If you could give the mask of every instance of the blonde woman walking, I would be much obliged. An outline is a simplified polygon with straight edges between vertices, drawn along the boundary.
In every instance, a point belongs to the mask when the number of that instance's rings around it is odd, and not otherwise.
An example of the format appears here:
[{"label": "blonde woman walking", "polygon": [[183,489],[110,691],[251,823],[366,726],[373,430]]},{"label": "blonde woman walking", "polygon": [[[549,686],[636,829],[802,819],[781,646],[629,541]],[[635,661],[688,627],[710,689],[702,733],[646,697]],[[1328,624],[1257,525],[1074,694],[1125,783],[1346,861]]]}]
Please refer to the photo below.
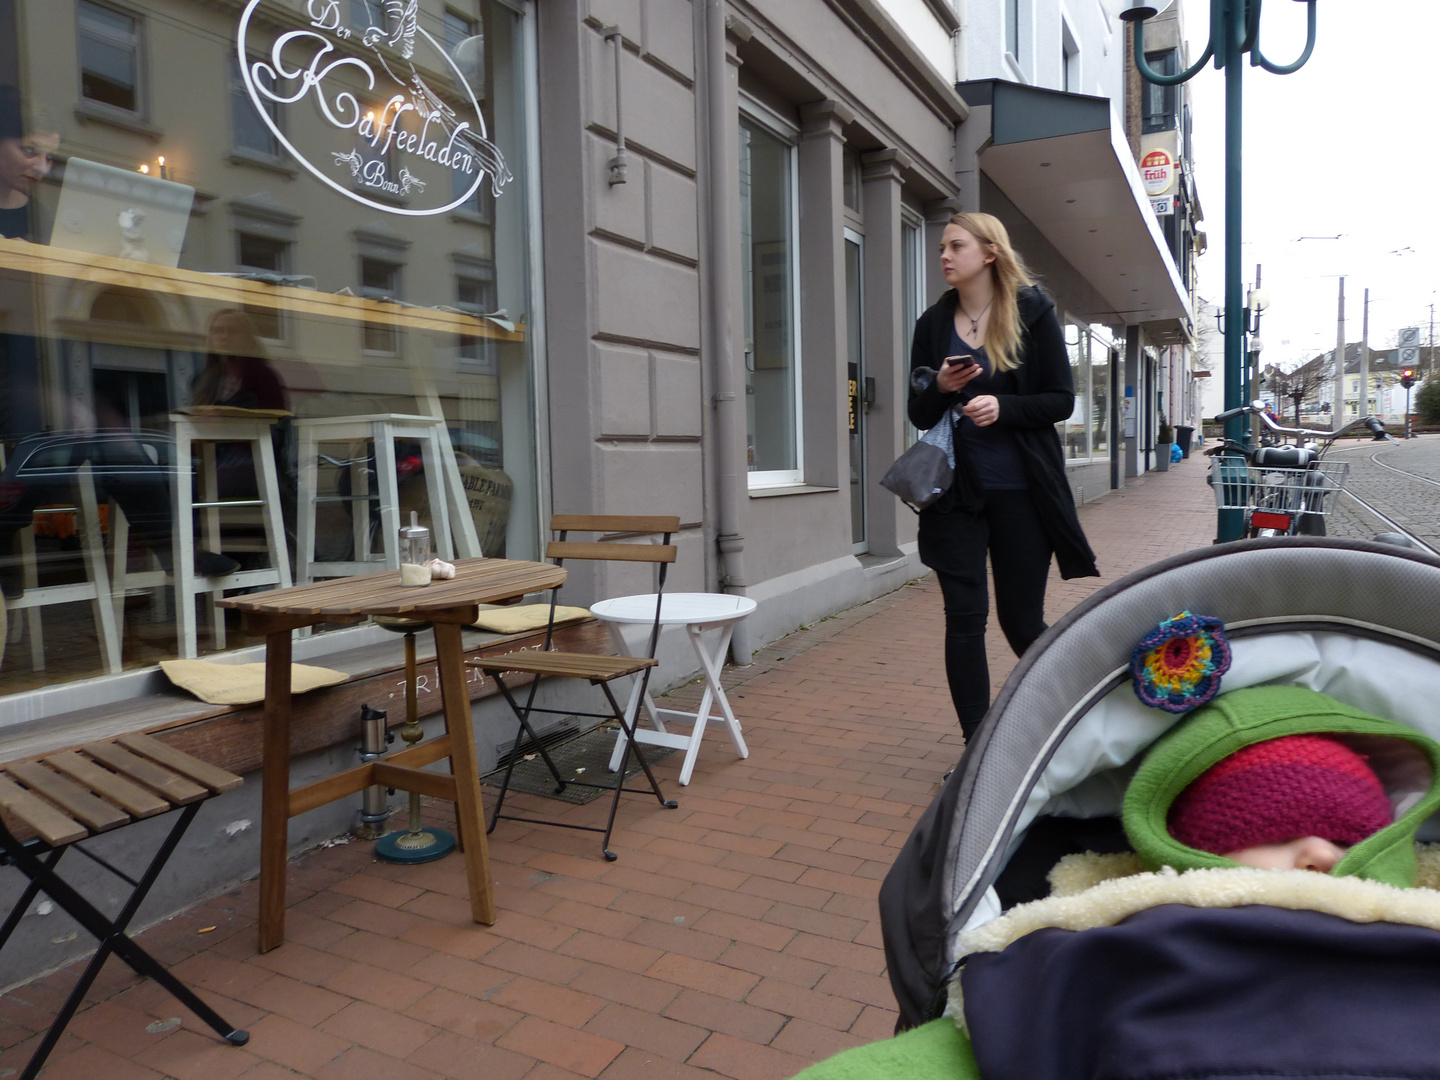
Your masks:
[{"label": "blonde woman walking", "polygon": [[1033,282],[999,219],[984,213],[955,214],[944,230],[940,251],[941,270],[949,288],[917,321],[912,348],[909,418],[919,429],[954,423],[955,477],[950,490],[919,515],[919,552],[922,562],[937,573],[946,607],[945,668],[954,706],[968,744],[988,708],[990,692],[984,637],[988,617],[987,554],[994,579],[997,615],[1008,642],[1018,657],[1045,631],[1044,594],[1052,554],[1065,578],[1098,575],[1094,557],[1080,526],[1065,474],[1063,452],[1055,425],[1071,416],[1074,405],[1073,381],[1054,301]]}]

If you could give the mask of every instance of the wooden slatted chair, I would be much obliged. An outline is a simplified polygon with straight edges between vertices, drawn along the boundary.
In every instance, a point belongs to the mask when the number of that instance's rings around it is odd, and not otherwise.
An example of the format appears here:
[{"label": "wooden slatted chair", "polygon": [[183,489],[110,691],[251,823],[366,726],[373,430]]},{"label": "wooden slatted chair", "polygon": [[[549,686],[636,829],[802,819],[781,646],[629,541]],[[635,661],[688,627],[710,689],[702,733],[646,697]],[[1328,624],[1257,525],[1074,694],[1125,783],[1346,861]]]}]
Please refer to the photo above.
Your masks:
[{"label": "wooden slatted chair", "polygon": [[[523,650],[471,660],[469,665],[491,674],[518,719],[517,750],[526,736],[537,749],[556,782],[556,794],[570,784],[614,791],[608,817],[604,827],[503,813],[518,751],[511,754],[487,831],[492,831],[500,818],[603,833],[602,851],[608,861],[618,858],[609,845],[621,792],[652,794],[667,809],[678,804],[665,798],[634,734],[635,719],[653,668],[660,630],[661,601],[668,565],[676,560],[676,547],[670,542],[680,523],[675,516],[553,515],[550,525],[557,538],[547,545],[546,556],[560,566],[567,559],[656,563],[657,567],[656,614],[645,655],[634,657],[565,652],[552,648],[560,585],[551,590],[550,615],[543,651]],[[564,779],[530,723],[533,715],[543,713],[616,721],[625,734],[625,747],[613,785]],[[541,678],[584,679],[601,690],[609,707],[609,712],[585,712],[572,709],[548,709],[534,705]],[[510,673],[534,675],[523,705],[517,700],[503,678]],[[623,709],[610,689],[612,681],[631,675],[640,677]],[[648,788],[629,788],[624,785],[631,752],[636,756],[648,782]],[[663,534],[661,544],[620,540],[616,538]],[[598,534],[603,538],[590,543],[569,540],[570,532]]]},{"label": "wooden slatted chair", "polygon": [[[139,974],[153,978],[232,1045],[243,1045],[250,1036],[229,1024],[125,933],[127,928],[206,798],[240,786],[241,778],[181,752],[149,736],[137,734],[54,753],[36,760],[7,763],[0,770],[0,862],[12,864],[29,878],[29,884],[0,927],[1,950],[36,897],[43,891],[99,941],[100,945],[20,1075],[20,1080],[36,1077],[109,956],[115,953]],[[179,813],[146,869],[136,878],[78,843],[83,839],[171,811]],[[62,854],[73,848],[133,887],[117,916],[108,917],[55,871]]]}]

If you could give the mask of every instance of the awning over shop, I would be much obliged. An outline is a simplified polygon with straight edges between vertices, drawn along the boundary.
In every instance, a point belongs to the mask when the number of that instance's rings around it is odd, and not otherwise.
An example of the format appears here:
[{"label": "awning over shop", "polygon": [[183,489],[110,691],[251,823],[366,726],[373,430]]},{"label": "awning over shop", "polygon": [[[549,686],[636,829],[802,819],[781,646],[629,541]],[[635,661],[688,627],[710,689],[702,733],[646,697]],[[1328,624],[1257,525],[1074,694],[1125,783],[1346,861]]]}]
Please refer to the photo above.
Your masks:
[{"label": "awning over shop", "polygon": [[1193,320],[1188,296],[1151,208],[1125,135],[1112,121],[1111,103],[1104,98],[1034,88],[997,79],[960,83],[960,91],[973,110],[966,124],[990,122],[990,137],[979,153],[979,168],[1093,288],[1105,310],[1070,312],[1094,322],[1146,325],[1159,340],[1179,340]]}]

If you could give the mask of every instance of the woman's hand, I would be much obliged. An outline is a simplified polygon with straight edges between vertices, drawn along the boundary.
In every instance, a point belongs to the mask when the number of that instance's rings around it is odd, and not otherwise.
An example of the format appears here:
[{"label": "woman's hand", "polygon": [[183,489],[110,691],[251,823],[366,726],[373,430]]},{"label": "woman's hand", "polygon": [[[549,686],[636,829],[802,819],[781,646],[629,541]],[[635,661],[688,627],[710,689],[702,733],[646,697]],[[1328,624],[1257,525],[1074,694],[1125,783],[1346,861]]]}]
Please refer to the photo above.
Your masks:
[{"label": "woman's hand", "polygon": [[983,367],[977,363],[964,364],[948,358],[936,376],[936,385],[942,392],[951,393],[958,391],[983,372]]},{"label": "woman's hand", "polygon": [[998,400],[994,395],[981,395],[974,398],[962,407],[961,411],[976,425],[982,427],[991,425],[997,421],[1000,412]]}]

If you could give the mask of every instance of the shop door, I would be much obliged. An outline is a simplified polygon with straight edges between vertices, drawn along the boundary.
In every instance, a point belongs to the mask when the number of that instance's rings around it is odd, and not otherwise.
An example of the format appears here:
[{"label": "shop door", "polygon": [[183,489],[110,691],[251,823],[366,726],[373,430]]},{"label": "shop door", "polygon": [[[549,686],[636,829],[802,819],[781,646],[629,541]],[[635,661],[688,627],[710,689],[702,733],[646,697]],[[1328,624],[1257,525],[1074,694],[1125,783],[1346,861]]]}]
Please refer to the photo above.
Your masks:
[{"label": "shop door", "polygon": [[866,391],[870,384],[866,377],[863,345],[862,236],[846,228],[844,236],[847,324],[847,364],[852,550],[856,555],[868,552],[866,481],[866,414],[872,394]]}]

